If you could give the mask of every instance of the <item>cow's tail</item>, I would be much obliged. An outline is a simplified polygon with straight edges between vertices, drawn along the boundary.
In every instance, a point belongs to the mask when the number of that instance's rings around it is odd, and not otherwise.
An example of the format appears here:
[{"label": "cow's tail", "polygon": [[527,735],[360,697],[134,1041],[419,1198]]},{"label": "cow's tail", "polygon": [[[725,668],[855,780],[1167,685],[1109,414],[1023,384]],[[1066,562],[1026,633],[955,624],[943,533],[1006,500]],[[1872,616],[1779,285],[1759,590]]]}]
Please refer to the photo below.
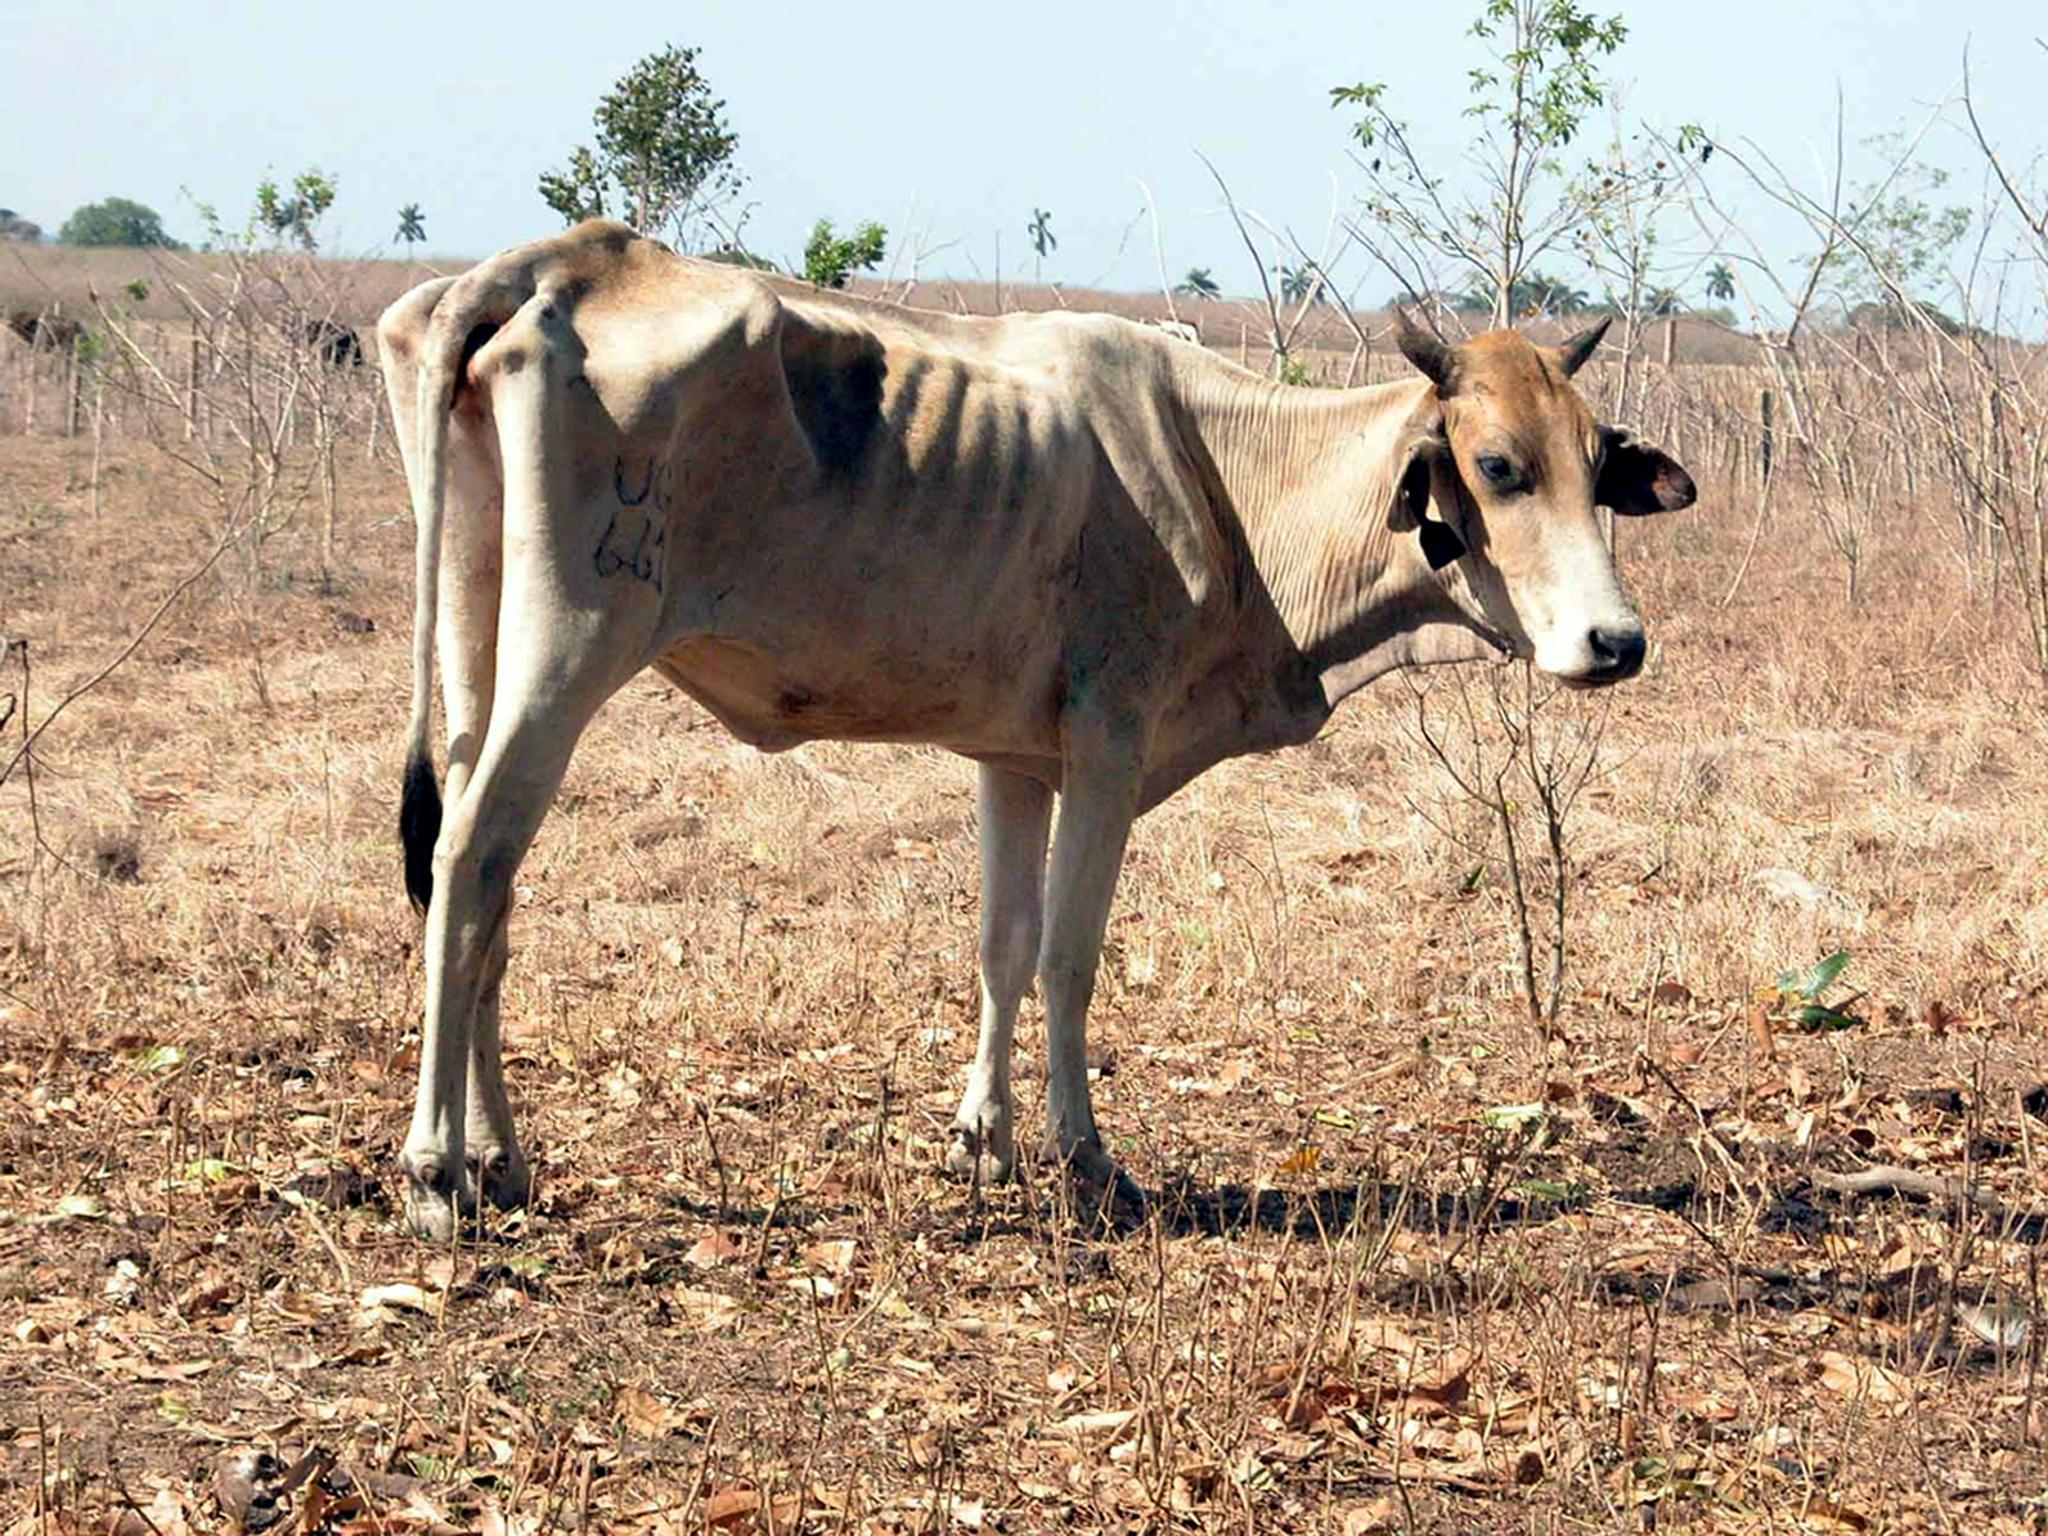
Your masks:
[{"label": "cow's tail", "polygon": [[434,303],[418,345],[413,448],[407,459],[416,529],[416,587],[411,710],[400,819],[407,891],[422,911],[432,903],[434,853],[443,821],[443,804],[432,755],[430,729],[442,541],[447,509],[450,420],[459,386],[475,354],[536,294],[542,269],[567,250],[610,248],[615,254],[639,239],[630,228],[592,221],[551,240],[515,250],[480,265],[449,284]]},{"label": "cow's tail", "polygon": [[418,370],[415,416],[416,439],[410,487],[416,526],[416,583],[411,706],[399,825],[408,893],[415,906],[424,912],[432,900],[434,853],[444,810],[430,743],[433,667],[436,639],[440,561],[446,501],[449,422],[460,361],[436,341],[433,327]]}]

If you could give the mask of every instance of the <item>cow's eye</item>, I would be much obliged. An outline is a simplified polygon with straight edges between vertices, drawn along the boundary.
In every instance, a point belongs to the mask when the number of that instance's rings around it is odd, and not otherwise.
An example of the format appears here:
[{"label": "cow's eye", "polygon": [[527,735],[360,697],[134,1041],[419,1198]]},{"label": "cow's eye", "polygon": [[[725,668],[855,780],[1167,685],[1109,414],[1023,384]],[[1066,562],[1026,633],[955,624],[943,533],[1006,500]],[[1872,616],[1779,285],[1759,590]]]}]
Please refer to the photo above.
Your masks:
[{"label": "cow's eye", "polygon": [[1514,467],[1506,458],[1496,455],[1480,455],[1477,460],[1477,466],[1484,477],[1496,488],[1511,488],[1519,482],[1519,476]]}]

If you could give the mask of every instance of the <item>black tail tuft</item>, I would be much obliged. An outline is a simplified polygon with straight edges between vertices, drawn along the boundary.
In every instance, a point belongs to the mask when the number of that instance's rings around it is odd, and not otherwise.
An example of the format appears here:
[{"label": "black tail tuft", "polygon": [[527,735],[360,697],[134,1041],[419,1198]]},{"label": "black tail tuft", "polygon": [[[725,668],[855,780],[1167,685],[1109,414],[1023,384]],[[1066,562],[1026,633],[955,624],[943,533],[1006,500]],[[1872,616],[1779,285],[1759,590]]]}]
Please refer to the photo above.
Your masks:
[{"label": "black tail tuft", "polygon": [[421,752],[408,758],[404,776],[399,828],[404,854],[406,888],[414,906],[423,913],[430,904],[433,885],[433,859],[442,819],[442,804],[432,760]]}]

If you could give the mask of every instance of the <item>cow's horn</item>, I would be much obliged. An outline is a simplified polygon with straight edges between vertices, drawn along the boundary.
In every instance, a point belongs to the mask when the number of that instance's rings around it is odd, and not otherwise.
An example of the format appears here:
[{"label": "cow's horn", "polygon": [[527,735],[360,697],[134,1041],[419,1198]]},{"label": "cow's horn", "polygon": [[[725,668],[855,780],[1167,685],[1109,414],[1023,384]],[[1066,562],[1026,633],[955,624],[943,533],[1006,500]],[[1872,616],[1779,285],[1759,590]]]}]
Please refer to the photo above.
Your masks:
[{"label": "cow's horn", "polygon": [[1396,344],[1404,357],[1421,372],[1432,380],[1440,390],[1449,390],[1454,373],[1454,356],[1451,349],[1439,336],[1416,325],[1405,309],[1396,306],[1394,311]]},{"label": "cow's horn", "polygon": [[1560,366],[1567,377],[1575,375],[1592,356],[1612,322],[1611,314],[1569,338],[1560,349]]}]

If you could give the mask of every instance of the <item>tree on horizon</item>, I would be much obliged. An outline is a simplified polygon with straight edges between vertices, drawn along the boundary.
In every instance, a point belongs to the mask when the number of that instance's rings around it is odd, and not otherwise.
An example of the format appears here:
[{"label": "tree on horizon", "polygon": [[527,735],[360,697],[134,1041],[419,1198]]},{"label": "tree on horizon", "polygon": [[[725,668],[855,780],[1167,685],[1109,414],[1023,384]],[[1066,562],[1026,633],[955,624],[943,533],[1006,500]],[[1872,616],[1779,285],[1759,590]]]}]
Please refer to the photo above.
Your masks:
[{"label": "tree on horizon", "polygon": [[78,207],[65,221],[58,233],[58,243],[72,246],[160,248],[175,249],[179,245],[164,230],[159,213],[145,204],[123,197],[111,197]]},{"label": "tree on horizon", "polygon": [[567,224],[615,214],[643,234],[656,237],[669,232],[681,245],[709,205],[737,190],[743,180],[733,160],[738,141],[725,116],[725,107],[697,67],[698,49],[670,46],[639,61],[601,98],[593,114],[596,147],[577,145],[565,169],[542,172],[537,186],[542,198]]}]

